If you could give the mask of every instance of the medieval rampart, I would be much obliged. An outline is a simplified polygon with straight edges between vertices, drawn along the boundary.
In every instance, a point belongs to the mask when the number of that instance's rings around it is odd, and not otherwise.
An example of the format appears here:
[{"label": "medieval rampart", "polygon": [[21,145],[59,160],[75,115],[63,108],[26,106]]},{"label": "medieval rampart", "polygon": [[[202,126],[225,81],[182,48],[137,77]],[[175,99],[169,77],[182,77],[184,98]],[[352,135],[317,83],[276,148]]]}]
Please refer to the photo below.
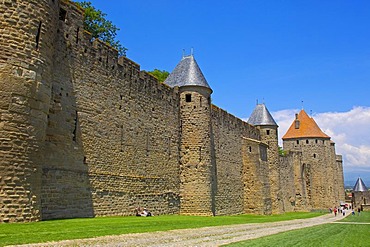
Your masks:
[{"label": "medieval rampart", "polygon": [[[93,215],[123,215],[132,214],[135,207],[150,205],[152,211],[159,213],[177,213],[179,209],[178,145],[179,135],[178,96],[176,91],[161,83],[145,72],[140,72],[140,66],[125,58],[117,59],[118,55],[116,51],[98,40],[91,42],[90,36],[82,31],[82,16],[75,13],[74,5],[65,5],[66,14],[65,21],[60,22],[59,30],[61,34],[58,40],[54,68],[55,72],[52,95],[52,109],[56,108],[49,116],[49,123],[47,143],[49,157],[44,168],[43,190],[47,191],[49,186],[65,189],[43,196],[44,201],[50,199],[46,204],[50,206],[50,202],[65,201],[68,205],[77,195],[81,196],[81,191],[74,192],[73,183],[66,183],[65,178],[71,179],[71,174],[64,172],[69,167],[76,172],[74,180],[80,181],[80,171],[88,172],[88,180],[84,175],[83,184],[78,186],[86,197],[86,206],[91,199]],[[53,209],[48,206],[43,215],[59,216],[60,208]],[[75,194],[66,199],[66,193]],[[64,188],[70,184],[71,188]]]},{"label": "medieval rampart", "polygon": [[237,214],[242,212],[267,214],[271,212],[271,200],[269,195],[268,168],[260,149],[266,150],[266,146],[259,141],[260,137],[259,130],[255,127],[248,124],[214,105],[212,107],[212,131],[214,139],[215,156],[217,180],[216,206],[217,214]]},{"label": "medieval rampart", "polygon": [[[4,1],[0,3],[0,32],[0,146],[0,222],[34,221],[43,219],[119,215],[132,215],[137,206],[148,207],[156,214],[214,214],[218,215],[248,213],[268,214],[272,212],[271,196],[288,196],[298,192],[288,189],[284,195],[280,192],[293,185],[297,186],[295,164],[299,159],[287,160],[282,167],[280,179],[288,181],[272,192],[270,185],[270,172],[278,164],[269,162],[269,153],[276,153],[275,140],[263,142],[258,128],[248,124],[214,105],[209,110],[209,99],[192,92],[197,101],[187,102],[179,87],[171,88],[140,69],[139,65],[124,57],[118,58],[118,51],[100,41],[92,39],[89,33],[83,31],[83,14],[81,9],[69,1],[41,0],[37,1]],[[318,176],[317,187],[322,186],[323,178]],[[294,210],[293,199],[288,199],[291,206],[287,210]]]}]

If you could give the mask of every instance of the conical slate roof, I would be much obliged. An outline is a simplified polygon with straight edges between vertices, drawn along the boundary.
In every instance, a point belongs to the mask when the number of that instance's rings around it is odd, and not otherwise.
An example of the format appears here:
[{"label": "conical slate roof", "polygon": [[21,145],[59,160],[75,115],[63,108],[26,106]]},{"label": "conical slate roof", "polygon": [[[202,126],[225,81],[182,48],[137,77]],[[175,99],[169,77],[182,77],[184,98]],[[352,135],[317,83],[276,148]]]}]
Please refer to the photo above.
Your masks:
[{"label": "conical slate roof", "polygon": [[316,123],[313,118],[309,117],[305,111],[301,110],[296,119],[295,119],[286,133],[282,138],[283,140],[287,139],[304,138],[323,138],[330,139],[330,137],[324,133],[322,131]]},{"label": "conical slate roof", "polygon": [[258,126],[265,125],[274,126],[278,126],[277,124],[268,110],[265,105],[266,104],[257,104],[257,105],[249,118],[247,122],[247,123]]},{"label": "conical slate roof", "polygon": [[211,89],[199,67],[196,61],[192,55],[188,56],[184,56],[175,68],[170,74],[167,78],[164,83],[172,87],[179,86],[177,87],[188,86],[199,86],[206,87]]},{"label": "conical slate roof", "polygon": [[360,177],[359,177],[355,184],[354,188],[353,186],[353,191],[366,191],[368,190],[366,186]]}]

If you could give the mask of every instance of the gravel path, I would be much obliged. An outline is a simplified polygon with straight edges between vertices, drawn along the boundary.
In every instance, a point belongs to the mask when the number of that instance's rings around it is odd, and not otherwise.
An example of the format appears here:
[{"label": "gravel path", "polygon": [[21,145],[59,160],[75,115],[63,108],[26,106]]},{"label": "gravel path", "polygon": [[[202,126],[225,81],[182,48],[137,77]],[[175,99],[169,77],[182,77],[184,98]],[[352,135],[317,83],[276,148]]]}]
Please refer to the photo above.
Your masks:
[{"label": "gravel path", "polygon": [[154,246],[158,247],[173,246],[217,246],[245,240],[257,238],[282,232],[297,229],[333,222],[341,219],[345,216],[339,215],[335,217],[332,213],[323,216],[307,219],[302,219],[287,221],[268,223],[260,223],[246,224],[226,226],[208,227],[193,229],[174,230],[168,231],[149,233],[128,234],[113,236],[108,236],[86,239],[72,240],[68,240],[56,242],[50,242],[42,244],[17,245],[22,247],[41,246],[114,246]]}]

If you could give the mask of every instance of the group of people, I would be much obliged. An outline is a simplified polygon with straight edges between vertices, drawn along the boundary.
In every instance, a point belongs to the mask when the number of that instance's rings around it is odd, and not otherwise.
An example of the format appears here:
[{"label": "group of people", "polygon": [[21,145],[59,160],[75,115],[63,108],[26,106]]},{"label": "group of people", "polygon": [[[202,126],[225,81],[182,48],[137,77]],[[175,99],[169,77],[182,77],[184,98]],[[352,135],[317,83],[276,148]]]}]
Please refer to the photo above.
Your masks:
[{"label": "group of people", "polygon": [[143,208],[139,207],[135,209],[136,216],[140,216],[145,217],[153,216],[153,214],[145,208]]},{"label": "group of people", "polygon": [[[342,214],[344,217],[346,214],[346,210],[348,210],[348,208],[347,207],[343,207],[343,206],[337,208],[335,205],[334,209],[332,209],[330,208],[329,210],[331,214],[333,212],[336,217],[338,213],[339,214]],[[360,215],[361,210],[360,206],[357,210],[358,211],[358,215]],[[355,215],[355,212],[353,208],[352,209],[352,215]]]},{"label": "group of people", "polygon": [[334,215],[337,216],[337,214],[343,214],[344,217],[346,213],[345,209],[346,211],[346,208],[342,207],[338,207],[337,209],[336,205],[332,211],[331,207],[330,210],[329,208],[330,212],[334,212]]}]

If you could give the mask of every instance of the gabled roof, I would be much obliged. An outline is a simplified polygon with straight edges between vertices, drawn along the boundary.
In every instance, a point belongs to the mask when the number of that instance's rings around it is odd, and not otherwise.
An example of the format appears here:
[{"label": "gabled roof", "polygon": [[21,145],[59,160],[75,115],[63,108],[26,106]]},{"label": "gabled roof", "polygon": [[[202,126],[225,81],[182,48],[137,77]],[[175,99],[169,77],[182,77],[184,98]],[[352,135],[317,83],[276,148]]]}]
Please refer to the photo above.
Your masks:
[{"label": "gabled roof", "polygon": [[188,86],[199,86],[206,87],[211,89],[205,78],[196,61],[192,55],[188,56],[184,56],[167,78],[164,83],[172,87],[179,86],[177,87]]},{"label": "gabled roof", "polygon": [[266,104],[257,104],[257,105],[249,118],[247,122],[247,123],[258,126],[265,125],[274,126],[278,126],[277,124],[268,110],[265,105]]},{"label": "gabled roof", "polygon": [[359,177],[356,182],[354,188],[353,186],[353,191],[366,191],[368,190],[366,186],[360,177]]},{"label": "gabled roof", "polygon": [[296,119],[295,119],[286,133],[282,138],[283,140],[287,139],[306,138],[321,138],[330,139],[330,137],[324,133],[322,131],[316,123],[313,118],[309,117],[305,111],[301,110],[299,114],[296,115]]}]

